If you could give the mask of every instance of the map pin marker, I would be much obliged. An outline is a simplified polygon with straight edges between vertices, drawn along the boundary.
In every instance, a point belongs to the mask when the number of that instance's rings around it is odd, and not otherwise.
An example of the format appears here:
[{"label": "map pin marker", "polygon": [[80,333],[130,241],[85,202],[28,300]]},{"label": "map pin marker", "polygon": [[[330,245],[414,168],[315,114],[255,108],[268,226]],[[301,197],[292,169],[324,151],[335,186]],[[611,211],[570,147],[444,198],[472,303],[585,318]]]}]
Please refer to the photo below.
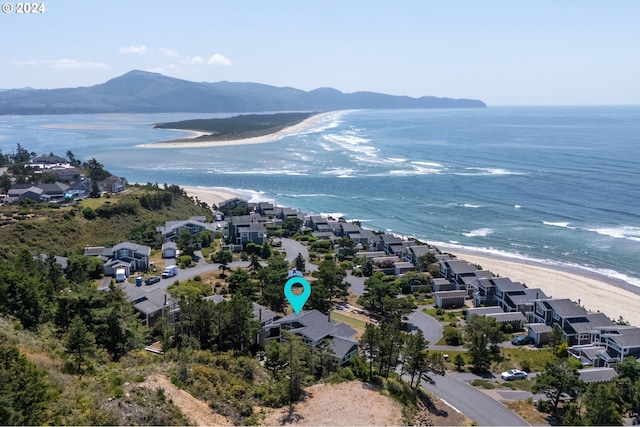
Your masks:
[{"label": "map pin marker", "polygon": [[[300,312],[311,294],[311,286],[307,280],[301,277],[293,277],[288,280],[284,286],[284,292],[286,297],[293,309],[296,314]],[[294,284],[298,284],[303,287],[303,291],[301,294],[297,295],[292,292],[292,288]]]}]

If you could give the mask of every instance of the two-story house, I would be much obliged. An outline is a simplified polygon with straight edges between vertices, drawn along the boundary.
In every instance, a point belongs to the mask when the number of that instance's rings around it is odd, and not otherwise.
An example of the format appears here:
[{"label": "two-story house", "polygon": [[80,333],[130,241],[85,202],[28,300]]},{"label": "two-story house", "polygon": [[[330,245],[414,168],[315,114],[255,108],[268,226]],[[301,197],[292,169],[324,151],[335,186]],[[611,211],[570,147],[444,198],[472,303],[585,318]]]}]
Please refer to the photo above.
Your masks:
[{"label": "two-story house", "polygon": [[342,366],[358,353],[358,341],[355,339],[356,331],[352,328],[345,324],[331,320],[327,316],[316,310],[309,311],[302,311],[297,314],[291,314],[275,321],[264,327],[267,331],[267,340],[276,339],[280,340],[282,337],[282,331],[287,331],[301,337],[304,343],[313,347],[318,347],[325,344],[331,351],[331,357],[335,359],[338,365]]}]

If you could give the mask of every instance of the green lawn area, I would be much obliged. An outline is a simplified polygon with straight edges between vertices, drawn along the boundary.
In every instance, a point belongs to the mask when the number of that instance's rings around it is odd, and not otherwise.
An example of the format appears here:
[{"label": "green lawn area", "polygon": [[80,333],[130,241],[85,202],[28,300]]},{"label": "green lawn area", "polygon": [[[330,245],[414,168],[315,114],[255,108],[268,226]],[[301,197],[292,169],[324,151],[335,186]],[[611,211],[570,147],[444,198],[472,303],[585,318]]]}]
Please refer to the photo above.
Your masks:
[{"label": "green lawn area", "polygon": [[339,313],[335,311],[331,311],[331,319],[362,329],[364,329],[367,323],[361,320],[355,319]]},{"label": "green lawn area", "polygon": [[551,349],[544,348],[542,349],[512,348],[501,348],[501,354],[503,361],[495,367],[495,370],[506,371],[514,368],[521,369],[523,362],[529,364],[529,370],[533,372],[544,370],[546,363],[554,359],[554,355]]},{"label": "green lawn area", "polygon": [[109,202],[113,204],[117,203],[120,197],[119,195],[112,195],[108,199],[107,197],[93,198],[88,198],[83,200],[78,203],[78,207],[82,208],[89,207],[94,210],[101,206],[107,202]]}]

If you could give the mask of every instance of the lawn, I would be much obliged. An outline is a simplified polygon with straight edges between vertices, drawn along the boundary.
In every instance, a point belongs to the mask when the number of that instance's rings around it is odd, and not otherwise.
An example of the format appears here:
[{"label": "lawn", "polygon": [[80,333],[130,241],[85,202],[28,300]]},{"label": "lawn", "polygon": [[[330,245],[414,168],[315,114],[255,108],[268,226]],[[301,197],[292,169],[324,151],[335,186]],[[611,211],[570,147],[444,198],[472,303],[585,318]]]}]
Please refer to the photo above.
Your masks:
[{"label": "lawn", "polygon": [[110,198],[105,197],[95,198],[88,198],[83,200],[78,203],[78,207],[82,209],[89,207],[94,210],[95,210],[107,202],[114,204],[119,200],[120,196],[115,194],[108,197]]},{"label": "lawn", "polygon": [[543,370],[547,362],[553,361],[555,356],[551,350],[546,348],[542,349],[512,348],[502,348],[500,353],[503,360],[494,368],[497,371],[503,372],[513,368],[522,369],[523,363],[529,365],[527,369],[533,372]]},{"label": "lawn", "polygon": [[366,326],[367,322],[357,319],[355,319],[335,311],[331,311],[331,319],[359,328],[364,330]]}]

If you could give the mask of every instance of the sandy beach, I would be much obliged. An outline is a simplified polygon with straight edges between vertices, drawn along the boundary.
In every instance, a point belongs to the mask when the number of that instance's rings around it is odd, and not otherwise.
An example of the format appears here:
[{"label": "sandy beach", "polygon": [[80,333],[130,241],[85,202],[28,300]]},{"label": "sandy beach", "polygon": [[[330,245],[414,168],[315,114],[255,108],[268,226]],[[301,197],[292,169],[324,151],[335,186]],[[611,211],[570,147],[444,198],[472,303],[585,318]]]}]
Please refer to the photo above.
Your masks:
[{"label": "sandy beach", "polygon": [[530,288],[539,288],[553,298],[568,298],[581,304],[586,309],[592,311],[600,311],[613,320],[618,320],[620,316],[635,326],[640,326],[640,294],[635,293],[601,279],[595,275],[580,274],[536,263],[528,263],[487,256],[478,253],[464,252],[457,250],[441,250],[449,252],[462,259],[481,266],[485,270],[490,270],[493,274],[526,284]]},{"label": "sandy beach", "polygon": [[194,187],[186,186],[181,186],[186,192],[188,196],[196,198],[206,203],[211,206],[213,205],[217,205],[222,201],[237,197],[241,198],[246,200],[246,197],[223,189],[209,188]]},{"label": "sandy beach", "polygon": [[[185,148],[214,147],[242,145],[259,144],[277,141],[287,136],[298,134],[309,130],[313,128],[324,119],[336,113],[334,110],[333,112],[319,113],[295,125],[287,127],[277,132],[267,135],[251,138],[216,141],[196,141],[192,142],[186,141],[164,142],[160,142],[149,144],[143,144],[137,145],[137,147],[154,148]],[[205,135],[206,133],[191,131],[186,131],[192,133],[194,137]]]}]

